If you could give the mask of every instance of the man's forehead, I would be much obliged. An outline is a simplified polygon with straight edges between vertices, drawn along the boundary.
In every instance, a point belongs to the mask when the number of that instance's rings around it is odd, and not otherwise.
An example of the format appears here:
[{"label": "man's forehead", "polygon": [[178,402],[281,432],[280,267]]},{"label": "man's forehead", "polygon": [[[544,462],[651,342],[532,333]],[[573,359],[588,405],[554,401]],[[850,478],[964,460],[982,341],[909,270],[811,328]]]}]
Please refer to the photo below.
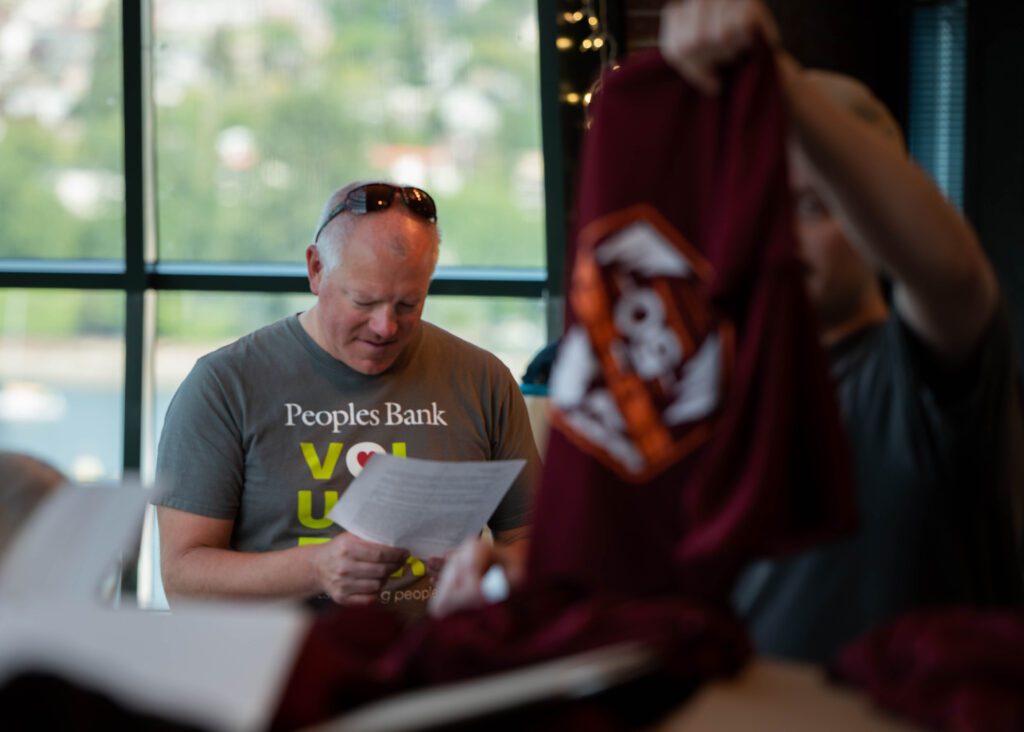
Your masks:
[{"label": "man's forehead", "polygon": [[388,210],[358,217],[350,229],[343,245],[340,269],[352,272],[354,277],[389,277],[393,275],[416,275],[422,273],[428,278],[433,268],[436,245],[430,231],[418,221],[408,221],[399,213]]},{"label": "man's forehead", "polygon": [[433,229],[430,224],[418,218],[401,206],[392,206],[383,210],[361,215],[352,216],[349,225],[347,241],[362,247],[384,247],[401,255],[403,249],[414,250],[420,242],[432,242]]}]

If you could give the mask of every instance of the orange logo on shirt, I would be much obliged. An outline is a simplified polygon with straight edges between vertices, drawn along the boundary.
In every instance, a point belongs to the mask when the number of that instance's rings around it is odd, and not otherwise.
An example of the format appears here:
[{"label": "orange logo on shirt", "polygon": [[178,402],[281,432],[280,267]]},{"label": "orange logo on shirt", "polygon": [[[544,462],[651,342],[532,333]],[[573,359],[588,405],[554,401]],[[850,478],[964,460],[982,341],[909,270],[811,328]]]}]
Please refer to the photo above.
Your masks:
[{"label": "orange logo on shirt", "polygon": [[734,344],[732,325],[720,319],[711,309],[706,290],[713,271],[701,254],[652,207],[642,203],[594,221],[581,232],[569,299],[579,321],[564,337],[550,381],[555,424],[579,446],[631,481],[645,481],[703,444],[710,435],[732,369]]}]

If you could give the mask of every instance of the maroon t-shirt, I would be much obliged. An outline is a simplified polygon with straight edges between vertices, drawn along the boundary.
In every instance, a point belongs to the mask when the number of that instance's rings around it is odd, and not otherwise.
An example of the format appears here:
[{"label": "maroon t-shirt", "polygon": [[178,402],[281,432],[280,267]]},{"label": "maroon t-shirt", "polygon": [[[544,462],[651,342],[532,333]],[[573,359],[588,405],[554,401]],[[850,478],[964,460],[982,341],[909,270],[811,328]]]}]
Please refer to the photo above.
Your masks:
[{"label": "maroon t-shirt", "polygon": [[902,714],[933,729],[956,731],[1018,732],[1024,728],[1024,607],[982,608],[963,605],[910,611],[876,628],[844,648],[829,670],[834,676],[860,688],[881,706]]},{"label": "maroon t-shirt", "polygon": [[655,52],[633,55],[616,71],[605,74],[583,147],[570,319],[550,381],[554,425],[537,500],[529,567],[530,578],[573,577],[594,589],[645,595],[671,593],[723,602],[739,568],[753,556],[795,550],[853,528],[855,507],[849,458],[815,323],[806,299],[803,269],[797,258],[786,164],[784,105],[771,52],[761,46],[727,76],[722,93],[711,98],[692,89]]}]

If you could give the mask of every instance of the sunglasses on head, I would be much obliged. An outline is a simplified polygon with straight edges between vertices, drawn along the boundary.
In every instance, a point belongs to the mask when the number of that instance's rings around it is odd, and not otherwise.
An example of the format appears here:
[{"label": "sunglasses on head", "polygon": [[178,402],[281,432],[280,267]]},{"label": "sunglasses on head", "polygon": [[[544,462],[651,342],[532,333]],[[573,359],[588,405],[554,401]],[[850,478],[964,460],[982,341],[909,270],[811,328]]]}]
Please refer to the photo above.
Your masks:
[{"label": "sunglasses on head", "polygon": [[408,210],[420,218],[433,223],[437,222],[436,206],[430,195],[420,188],[409,186],[396,186],[386,183],[370,183],[358,187],[349,192],[343,201],[331,209],[318,229],[313,241],[316,243],[322,230],[337,216],[345,211],[360,215],[389,209],[397,193]]}]

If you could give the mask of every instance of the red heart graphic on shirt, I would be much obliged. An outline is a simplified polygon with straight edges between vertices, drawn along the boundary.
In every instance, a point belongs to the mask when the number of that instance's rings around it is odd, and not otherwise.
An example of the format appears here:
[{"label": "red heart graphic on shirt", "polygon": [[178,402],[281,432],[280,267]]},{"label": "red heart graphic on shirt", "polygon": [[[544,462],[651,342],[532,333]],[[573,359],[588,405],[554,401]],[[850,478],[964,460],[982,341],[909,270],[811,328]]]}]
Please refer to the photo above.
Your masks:
[{"label": "red heart graphic on shirt", "polygon": [[357,460],[360,466],[363,467],[375,453],[372,451],[365,451],[357,454]]}]

